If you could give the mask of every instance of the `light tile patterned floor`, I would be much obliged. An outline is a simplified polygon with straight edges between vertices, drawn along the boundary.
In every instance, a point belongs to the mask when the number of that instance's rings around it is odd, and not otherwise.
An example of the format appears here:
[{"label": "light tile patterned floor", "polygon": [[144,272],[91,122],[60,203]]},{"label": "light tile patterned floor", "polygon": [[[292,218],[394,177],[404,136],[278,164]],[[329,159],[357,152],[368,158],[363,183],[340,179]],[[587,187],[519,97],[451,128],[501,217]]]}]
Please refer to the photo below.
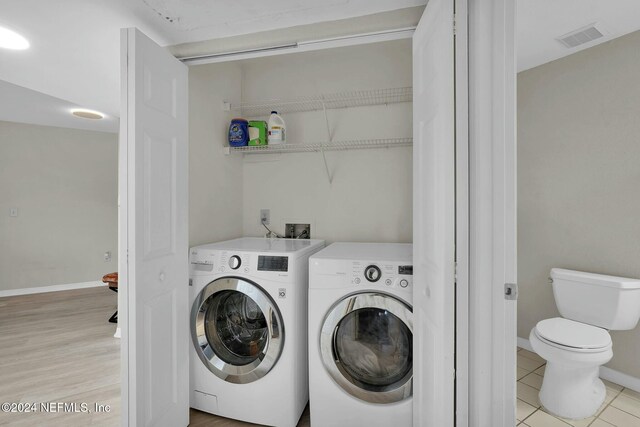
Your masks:
[{"label": "light tile patterned floor", "polygon": [[581,420],[570,420],[556,417],[547,413],[538,400],[538,393],[541,386],[546,362],[536,354],[527,350],[518,348],[517,359],[517,425],[524,427],[566,427],[570,426],[581,427],[640,427],[640,393],[610,382],[604,381],[607,391],[605,401],[594,417]]}]

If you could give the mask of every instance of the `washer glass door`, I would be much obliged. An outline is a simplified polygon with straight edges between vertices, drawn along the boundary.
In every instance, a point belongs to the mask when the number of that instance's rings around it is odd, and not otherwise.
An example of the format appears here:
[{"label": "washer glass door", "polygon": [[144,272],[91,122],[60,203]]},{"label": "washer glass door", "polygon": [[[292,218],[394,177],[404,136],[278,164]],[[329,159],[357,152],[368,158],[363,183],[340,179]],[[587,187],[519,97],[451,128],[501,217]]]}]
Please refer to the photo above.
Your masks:
[{"label": "washer glass door", "polygon": [[338,302],[327,315],[321,332],[320,343],[323,362],[330,375],[345,391],[358,398],[373,403],[394,403],[410,397],[412,393],[412,313],[411,308],[399,300],[389,295],[369,292],[351,295]]},{"label": "washer glass door", "polygon": [[273,368],[281,353],[283,344],[283,326],[280,314],[275,304],[265,291],[256,284],[245,279],[228,277],[214,280],[206,286],[196,299],[192,308],[192,336],[196,350],[200,358],[210,371],[223,380],[234,383],[246,383],[254,381],[264,376]]}]

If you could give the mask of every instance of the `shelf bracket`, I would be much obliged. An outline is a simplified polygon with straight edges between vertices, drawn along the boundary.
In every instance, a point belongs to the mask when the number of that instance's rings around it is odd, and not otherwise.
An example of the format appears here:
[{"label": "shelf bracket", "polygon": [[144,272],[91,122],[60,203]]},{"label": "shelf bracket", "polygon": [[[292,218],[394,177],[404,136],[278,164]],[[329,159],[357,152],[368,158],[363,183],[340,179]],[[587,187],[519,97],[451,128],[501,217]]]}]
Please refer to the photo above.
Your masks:
[{"label": "shelf bracket", "polygon": [[[330,144],[332,141],[332,134],[330,128],[327,112],[326,105],[323,98],[322,104],[325,121],[327,132],[327,137]],[[325,153],[324,148],[321,148],[321,151],[324,163],[325,169],[329,183],[330,185],[332,182],[332,176],[329,169]]]},{"label": "shelf bracket", "polygon": [[332,177],[328,167],[328,165],[325,153],[324,148],[321,148],[321,151],[324,163],[325,169],[329,183],[330,185],[332,182]]},{"label": "shelf bracket", "polygon": [[330,142],[332,142],[332,134],[330,128],[327,111],[325,103],[323,99],[322,104],[325,121],[327,132],[327,140]]}]

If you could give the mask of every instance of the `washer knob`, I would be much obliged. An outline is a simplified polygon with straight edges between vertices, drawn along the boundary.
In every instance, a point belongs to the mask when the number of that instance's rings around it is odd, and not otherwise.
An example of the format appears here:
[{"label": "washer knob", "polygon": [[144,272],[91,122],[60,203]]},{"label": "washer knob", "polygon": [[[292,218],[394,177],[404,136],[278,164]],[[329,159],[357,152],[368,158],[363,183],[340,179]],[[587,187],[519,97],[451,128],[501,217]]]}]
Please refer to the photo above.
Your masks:
[{"label": "washer knob", "polygon": [[408,281],[406,279],[402,279],[399,283],[402,288],[406,288],[408,285]]},{"label": "washer knob", "polygon": [[235,255],[230,257],[228,263],[230,268],[234,270],[238,269],[241,265],[241,259],[239,256]]},{"label": "washer knob", "polygon": [[381,271],[378,267],[374,265],[371,265],[365,268],[365,278],[370,282],[375,282],[379,280],[381,276]]}]

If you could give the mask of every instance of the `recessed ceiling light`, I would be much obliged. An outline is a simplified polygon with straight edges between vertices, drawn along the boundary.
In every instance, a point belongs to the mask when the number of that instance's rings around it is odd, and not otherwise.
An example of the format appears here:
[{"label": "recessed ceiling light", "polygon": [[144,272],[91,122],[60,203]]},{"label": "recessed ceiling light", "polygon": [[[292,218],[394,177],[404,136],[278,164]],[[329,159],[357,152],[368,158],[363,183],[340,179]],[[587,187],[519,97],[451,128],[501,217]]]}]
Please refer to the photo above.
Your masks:
[{"label": "recessed ceiling light", "polygon": [[75,109],[70,112],[75,116],[80,118],[89,119],[100,119],[104,118],[104,114],[96,111],[84,109]]},{"label": "recessed ceiling light", "polygon": [[23,50],[29,48],[30,44],[26,38],[16,32],[0,26],[0,48],[5,48],[15,50]]}]

